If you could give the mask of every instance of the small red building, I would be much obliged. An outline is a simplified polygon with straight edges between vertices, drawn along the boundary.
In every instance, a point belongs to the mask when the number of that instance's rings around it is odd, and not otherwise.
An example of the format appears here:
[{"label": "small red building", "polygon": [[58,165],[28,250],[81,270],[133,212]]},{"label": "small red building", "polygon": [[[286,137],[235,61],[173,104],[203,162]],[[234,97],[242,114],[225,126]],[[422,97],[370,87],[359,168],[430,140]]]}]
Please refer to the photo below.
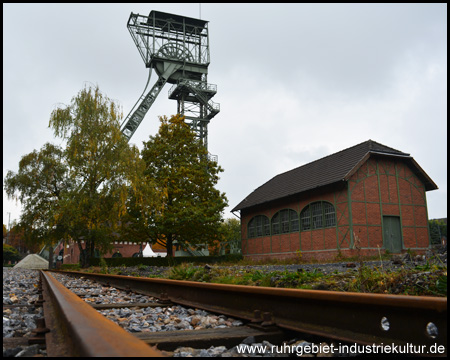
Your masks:
[{"label": "small red building", "polygon": [[426,191],[438,189],[436,185],[410,155],[370,140],[276,176],[255,190],[236,206],[232,211],[240,211],[243,255],[252,259],[273,258],[295,258],[301,254],[302,259],[333,259],[337,256],[377,255],[379,250],[383,252],[400,253],[410,249],[418,253],[424,252],[430,245],[426,196]]},{"label": "small red building", "polygon": [[[54,261],[61,261],[65,264],[77,264],[80,260],[80,252],[77,243],[72,241],[62,241],[54,248]],[[125,241],[113,241],[113,250],[103,255],[104,258],[119,257],[134,257],[138,256],[140,251],[144,249],[147,243],[142,243],[142,249],[140,243]],[[166,249],[158,244],[150,245],[150,246],[155,254],[162,257],[166,257]]]}]

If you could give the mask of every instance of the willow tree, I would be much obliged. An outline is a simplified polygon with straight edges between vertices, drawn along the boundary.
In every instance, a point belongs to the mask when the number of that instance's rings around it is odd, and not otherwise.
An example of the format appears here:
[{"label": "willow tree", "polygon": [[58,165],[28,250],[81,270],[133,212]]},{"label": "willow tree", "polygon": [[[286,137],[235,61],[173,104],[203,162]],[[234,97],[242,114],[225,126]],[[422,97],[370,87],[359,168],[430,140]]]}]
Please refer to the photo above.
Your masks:
[{"label": "willow tree", "polygon": [[72,188],[60,202],[59,218],[64,222],[68,235],[77,242],[81,255],[81,266],[87,266],[96,249],[103,253],[112,248],[112,242],[117,239],[114,235],[126,211],[126,202],[130,189],[136,188],[145,167],[137,148],[129,145],[127,140],[120,131],[120,123],[122,113],[118,104],[103,95],[98,88],[89,87],[81,90],[72,100],[70,105],[55,109],[51,115],[49,125],[54,131],[54,135],[66,141],[65,158],[68,169],[68,177],[72,184]]},{"label": "willow tree", "polygon": [[158,134],[150,137],[149,141],[144,142],[144,147],[141,153],[146,165],[145,178],[145,184],[155,188],[159,195],[159,207],[153,208],[147,206],[145,211],[141,211],[138,217],[141,225],[145,227],[147,234],[153,243],[157,242],[167,248],[167,256],[173,256],[173,246],[175,241],[183,248],[203,244],[210,244],[220,236],[222,218],[222,213],[227,204],[226,195],[215,188],[219,178],[218,174],[224,170],[216,162],[209,159],[207,149],[196,139],[194,131],[184,122],[184,117],[177,115],[170,118],[164,117],[160,118],[161,123]]}]

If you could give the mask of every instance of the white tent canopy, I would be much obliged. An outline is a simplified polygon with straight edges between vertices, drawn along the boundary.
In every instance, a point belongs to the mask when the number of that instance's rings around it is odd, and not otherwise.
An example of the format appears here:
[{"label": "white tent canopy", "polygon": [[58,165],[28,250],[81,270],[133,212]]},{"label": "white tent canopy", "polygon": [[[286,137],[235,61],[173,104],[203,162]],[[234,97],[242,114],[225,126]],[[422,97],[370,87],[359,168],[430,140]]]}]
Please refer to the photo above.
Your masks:
[{"label": "white tent canopy", "polygon": [[158,255],[154,253],[149,244],[148,242],[143,250],[143,257],[155,257]]}]

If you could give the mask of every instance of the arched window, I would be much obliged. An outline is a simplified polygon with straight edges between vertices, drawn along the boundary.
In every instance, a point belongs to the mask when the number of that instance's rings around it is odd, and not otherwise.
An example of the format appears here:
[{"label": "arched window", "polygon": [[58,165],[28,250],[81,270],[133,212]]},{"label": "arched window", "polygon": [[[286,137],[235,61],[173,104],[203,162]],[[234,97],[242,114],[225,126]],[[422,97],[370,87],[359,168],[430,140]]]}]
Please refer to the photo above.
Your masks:
[{"label": "arched window", "polygon": [[270,228],[269,219],[264,215],[257,215],[250,220],[248,224],[248,238],[252,238],[257,237],[266,236],[270,235]]},{"label": "arched window", "polygon": [[330,203],[322,201],[317,201],[319,202],[314,202],[305,207],[300,214],[301,228],[302,231],[327,227],[331,227],[336,225],[336,217],[335,210],[334,206]]},{"label": "arched window", "polygon": [[274,235],[278,234],[283,233],[295,232],[299,230],[299,223],[298,216],[296,211],[291,209],[284,209],[276,213],[272,218],[272,234]]}]

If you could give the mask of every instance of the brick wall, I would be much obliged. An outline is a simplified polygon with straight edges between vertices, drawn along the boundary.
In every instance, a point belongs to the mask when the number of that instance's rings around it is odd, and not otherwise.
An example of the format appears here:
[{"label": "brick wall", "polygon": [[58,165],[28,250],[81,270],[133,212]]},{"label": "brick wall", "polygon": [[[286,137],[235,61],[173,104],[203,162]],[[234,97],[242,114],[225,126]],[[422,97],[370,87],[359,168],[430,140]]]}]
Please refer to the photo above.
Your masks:
[{"label": "brick wall", "polygon": [[[396,216],[400,219],[403,252],[410,248],[419,253],[429,247],[428,221],[424,186],[414,173],[402,161],[372,156],[350,177],[345,185],[340,184],[322,191],[313,191],[282,201],[273,202],[270,206],[241,210],[241,218],[243,255],[254,259],[269,258],[283,259],[299,257],[299,250],[303,259],[315,258],[319,260],[335,258],[339,253],[344,256],[353,256],[357,253],[364,255],[377,255],[379,250],[384,251],[383,238],[383,216]],[[314,201],[327,201],[335,205],[337,226],[335,227],[259,237],[248,239],[247,232],[248,223],[255,215],[266,215],[270,220],[279,210],[292,209],[299,215],[303,208]]]},{"label": "brick wall", "polygon": [[[118,251],[124,257],[131,257],[140,250],[140,245],[136,243],[126,242],[114,242],[113,246],[115,247],[113,249],[102,257],[106,258],[110,258]],[[74,264],[79,262],[80,256],[80,252],[77,244],[72,242],[65,245],[64,254],[64,258],[63,262],[66,264]],[[62,248],[62,243],[55,251],[56,257]],[[143,244],[143,248],[146,246]],[[83,246],[84,249],[84,243]]]},{"label": "brick wall", "polygon": [[427,214],[425,189],[423,184],[407,165],[402,162],[383,158],[376,158],[372,157],[364,164],[358,170],[349,181],[351,191],[353,230],[360,240],[363,248],[372,249],[379,247],[383,249],[383,216],[397,216],[400,221],[403,250],[413,249],[417,252],[429,247],[428,219]]}]

